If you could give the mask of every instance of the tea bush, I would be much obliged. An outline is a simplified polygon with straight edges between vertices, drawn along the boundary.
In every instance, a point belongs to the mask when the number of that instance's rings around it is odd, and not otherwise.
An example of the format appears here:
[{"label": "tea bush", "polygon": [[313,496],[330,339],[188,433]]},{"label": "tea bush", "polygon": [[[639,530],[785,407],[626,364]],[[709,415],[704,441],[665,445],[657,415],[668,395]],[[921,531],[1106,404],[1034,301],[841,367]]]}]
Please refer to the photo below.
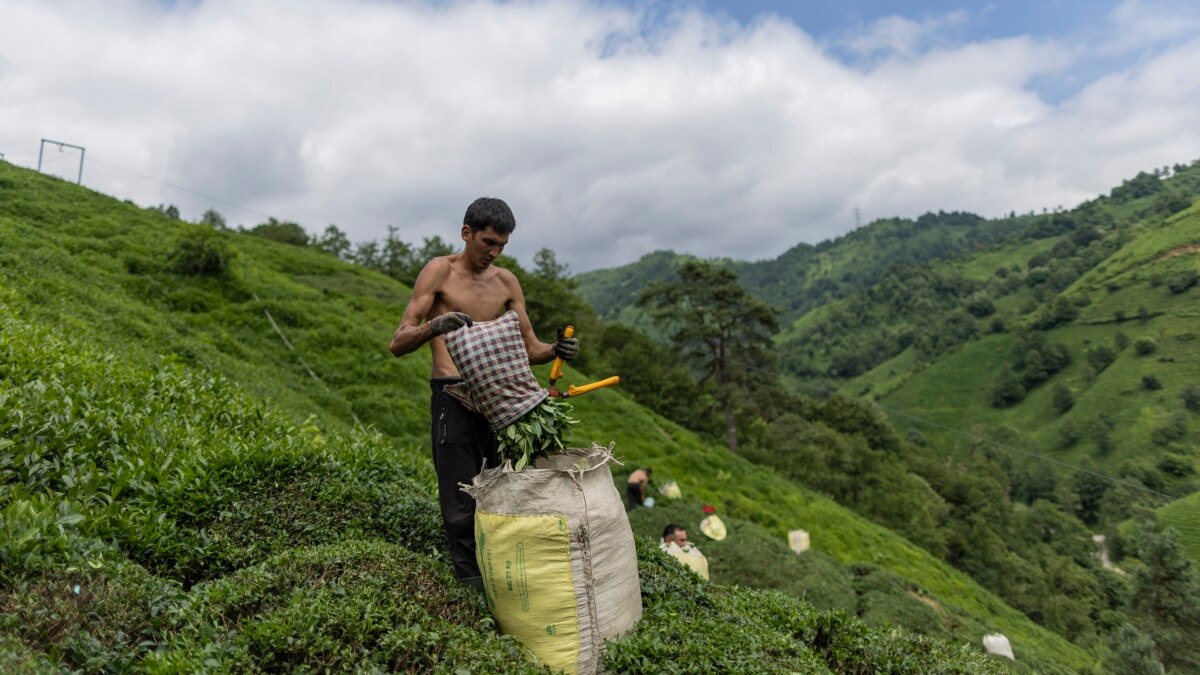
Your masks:
[{"label": "tea bush", "polygon": [[150,672],[192,672],[208,669],[235,671],[331,671],[528,673],[548,672],[522,661],[519,642],[496,633],[480,595],[456,581],[447,566],[392,543],[353,541],[331,545],[290,550],[263,563],[193,589],[192,601],[180,614],[179,627],[162,652],[151,655],[147,665]]},{"label": "tea bush", "polygon": [[215,228],[206,226],[197,226],[188,228],[177,242],[169,255],[169,261],[173,270],[180,274],[194,276],[220,277],[228,274],[233,253],[222,239],[220,234]]}]

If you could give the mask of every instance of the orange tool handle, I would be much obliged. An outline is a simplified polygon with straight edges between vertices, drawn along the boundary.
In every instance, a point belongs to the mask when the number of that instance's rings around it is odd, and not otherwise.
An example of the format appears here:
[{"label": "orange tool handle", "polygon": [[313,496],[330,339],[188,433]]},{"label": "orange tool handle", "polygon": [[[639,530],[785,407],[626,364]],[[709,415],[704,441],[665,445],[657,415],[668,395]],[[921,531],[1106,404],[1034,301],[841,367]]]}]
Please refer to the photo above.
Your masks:
[{"label": "orange tool handle", "polygon": [[[556,357],[553,362],[549,379],[553,382],[562,377],[563,373],[563,367],[564,363],[562,357]],[[564,331],[563,337],[569,338],[574,336],[574,329],[573,325],[567,325]]]},{"label": "orange tool handle", "polygon": [[620,376],[613,376],[602,380],[581,386],[569,385],[566,396],[571,397],[579,395],[603,388],[618,384],[620,381]]}]

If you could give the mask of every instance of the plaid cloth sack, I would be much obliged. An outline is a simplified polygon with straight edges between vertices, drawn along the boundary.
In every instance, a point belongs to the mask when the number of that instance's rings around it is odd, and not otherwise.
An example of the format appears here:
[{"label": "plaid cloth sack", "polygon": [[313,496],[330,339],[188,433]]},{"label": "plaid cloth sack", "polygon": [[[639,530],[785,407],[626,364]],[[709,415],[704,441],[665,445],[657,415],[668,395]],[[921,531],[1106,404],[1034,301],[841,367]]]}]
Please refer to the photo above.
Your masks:
[{"label": "plaid cloth sack", "polygon": [[548,392],[539,385],[530,367],[528,353],[520,332],[519,318],[515,311],[510,310],[494,321],[478,322],[445,335],[444,340],[449,353],[463,379],[467,396],[473,408],[485,416],[493,429],[497,431],[520,419],[547,398]]}]

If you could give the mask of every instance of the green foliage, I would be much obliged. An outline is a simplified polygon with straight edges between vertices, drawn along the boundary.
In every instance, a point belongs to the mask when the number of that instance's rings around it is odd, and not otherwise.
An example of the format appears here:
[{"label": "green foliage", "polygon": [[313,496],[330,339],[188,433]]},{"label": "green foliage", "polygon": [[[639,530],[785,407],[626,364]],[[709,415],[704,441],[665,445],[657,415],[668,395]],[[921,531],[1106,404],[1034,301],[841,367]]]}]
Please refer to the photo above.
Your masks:
[{"label": "green foliage", "polygon": [[1034,323],[1035,327],[1041,330],[1046,330],[1069,323],[1079,316],[1079,309],[1066,298],[1059,296],[1050,304],[1045,309]]},{"label": "green foliage", "polygon": [[635,535],[659,539],[666,523],[680,524],[689,534],[689,539],[702,551],[708,562],[711,581],[715,584],[777,590],[795,598],[800,598],[820,609],[855,612],[859,604],[849,571],[829,556],[812,548],[799,556],[788,547],[785,537],[773,535],[754,523],[729,515],[722,516],[730,535],[723,541],[708,540],[698,526],[704,516],[701,501],[686,497],[680,500],[659,499],[653,508],[636,508],[628,514]]},{"label": "green foliage", "polygon": [[1135,178],[1122,181],[1122,185],[1112,189],[1110,195],[1112,200],[1117,203],[1124,203],[1137,199],[1155,195],[1163,190],[1164,185],[1157,175],[1145,172],[1139,172]]},{"label": "green foliage", "polygon": [[338,671],[365,668],[381,671],[449,671],[466,667],[486,672],[545,672],[521,661],[519,645],[511,638],[499,636],[477,592],[457,582],[446,567],[392,543],[352,541],[342,544],[292,550],[196,589],[166,647],[148,658],[150,670],[185,672],[215,668],[223,670],[307,670]]},{"label": "green foliage", "polygon": [[1152,374],[1142,376],[1141,380],[1142,388],[1149,391],[1154,391],[1162,389],[1162,382],[1153,374]]},{"label": "green foliage", "polygon": [[754,461],[775,467],[788,477],[822,491],[842,503],[850,505],[879,523],[896,530],[936,555],[944,554],[945,544],[940,525],[946,514],[945,504],[923,479],[909,472],[902,462],[862,436],[839,433],[825,422],[829,413],[819,413],[808,420],[791,413],[774,420],[759,445],[748,446],[745,450],[746,456]]},{"label": "green foliage", "polygon": [[1049,343],[1042,332],[1026,332],[1018,335],[1012,346],[1012,367],[1004,370],[993,387],[990,400],[993,407],[1001,408],[1015,405],[1024,399],[1028,392],[1070,364],[1070,353],[1064,345]]},{"label": "green foliage", "polygon": [[220,277],[229,275],[230,269],[230,261],[234,255],[215,228],[207,226],[186,229],[167,258],[171,268],[179,274],[191,276]]},{"label": "green foliage", "polygon": [[[24,566],[0,565],[4,574],[58,568],[67,554],[140,564],[157,578],[191,582],[229,578],[231,571],[310,546],[341,547],[354,538],[398,543],[411,551],[440,550],[439,514],[432,500],[427,438],[426,360],[390,358],[384,347],[408,290],[377,273],[345,265],[318,251],[232,234],[226,239],[239,254],[239,289],[222,289],[206,280],[159,273],[153,266],[131,276],[125,261],[162,259],[164,234],[181,232],[184,225],[33,174],[0,167],[0,315],[16,307],[23,320],[78,340],[64,345],[6,324],[0,334],[30,348],[16,357],[40,364],[22,383],[62,376],[44,397],[23,384],[16,408],[45,410],[20,431],[46,453],[18,457],[34,469],[27,475],[4,474],[4,485],[36,492],[10,500],[28,507],[26,523],[0,544],[34,554]],[[1084,667],[1090,660],[1079,648],[1034,625],[967,577],[896,536],[817,495],[713,446],[626,400],[618,391],[587,399],[582,430],[591,437],[618,440],[629,459],[689,477],[685,490],[754,521],[777,537],[796,524],[811,528],[820,551],[840,561],[868,560],[919,582],[954,618],[946,627],[958,640],[976,642],[981,631],[999,628],[1010,636],[1027,663],[1041,671]],[[854,624],[830,629],[832,642],[872,647],[866,652],[843,647],[839,670],[872,669],[915,658],[904,651],[928,652],[928,643],[908,639],[880,645],[859,635]],[[178,670],[221,669],[204,663],[184,638],[151,647],[180,658]],[[204,296],[205,313],[188,313],[170,301],[181,292]],[[17,644],[0,658],[21,663],[46,661],[36,651]],[[337,604],[312,612],[339,631]],[[265,320],[268,309],[295,349],[288,349]],[[328,641],[330,633],[323,628],[308,645],[315,656]],[[752,614],[759,604],[749,600],[722,629]],[[436,557],[416,565],[433,574],[446,572]],[[351,412],[380,430],[357,433]],[[394,512],[384,508],[404,495],[410,500]],[[75,490],[60,513],[60,489]],[[54,199],[24,198],[47,189]],[[220,649],[243,643],[233,634]],[[514,670],[522,664],[513,662],[495,670]],[[66,475],[59,487],[46,484]]]},{"label": "green foliage", "polygon": [[338,258],[348,260],[351,255],[351,244],[347,235],[334,224],[330,224],[319,237],[315,238],[313,242],[313,246],[322,251]]},{"label": "green foliage", "polygon": [[199,224],[218,229],[227,229],[226,219],[213,208],[208,208],[202,215]]},{"label": "green foliage", "polygon": [[1146,356],[1154,353],[1157,349],[1157,343],[1152,338],[1146,337],[1137,339],[1134,343],[1135,352],[1139,355]]},{"label": "green foliage", "polygon": [[1122,626],[1116,635],[1116,645],[1105,664],[1108,672],[1132,675],[1163,675],[1164,669],[1156,654],[1154,642],[1132,625],[1127,624]]},{"label": "green foliage", "polygon": [[1070,389],[1062,383],[1058,383],[1053,390],[1053,403],[1056,410],[1061,414],[1065,413],[1071,409],[1074,405],[1074,397]]},{"label": "green foliage", "polygon": [[821,612],[781,593],[706,584],[659,550],[651,540],[639,539],[638,551],[644,607],[643,618],[631,634],[616,643],[607,643],[605,666],[617,672],[642,673],[666,673],[853,672],[863,662],[885,664],[889,673],[957,672],[1002,672],[999,665],[971,647],[952,647],[898,630],[875,630],[841,612]]},{"label": "green foliage", "polygon": [[1184,386],[1180,391],[1179,397],[1186,410],[1193,412],[1200,412],[1200,386],[1193,383]]},{"label": "green foliage", "polygon": [[1144,565],[1136,569],[1137,592],[1133,595],[1132,610],[1135,625],[1153,640],[1158,649],[1158,656],[1167,672],[1200,672],[1200,643],[1195,639],[1200,633],[1200,607],[1193,600],[1200,595],[1200,583],[1195,566],[1180,552],[1178,532],[1153,520],[1142,520],[1137,524],[1131,545],[1135,554]]},{"label": "green foliage", "polygon": [[1180,272],[1168,281],[1168,289],[1174,294],[1180,294],[1196,286],[1200,281],[1200,273],[1193,269]]},{"label": "green foliage", "polygon": [[[1152,440],[1158,445],[1167,445],[1174,441],[1178,441],[1186,437],[1187,431],[1187,418],[1181,412],[1170,416],[1154,429],[1151,436]],[[1153,379],[1150,385],[1146,385],[1146,379],[1154,376],[1145,376],[1143,380],[1143,386],[1147,389],[1161,388],[1161,384],[1157,382],[1157,378]]]},{"label": "green foliage", "polygon": [[1111,349],[1104,345],[1099,345],[1086,351],[1086,359],[1095,374],[1099,374],[1103,371],[1116,360],[1116,355]]},{"label": "green foliage", "polygon": [[614,323],[605,326],[598,342],[589,341],[587,347],[598,354],[598,364],[594,370],[621,374],[621,391],[649,409],[690,429],[718,439],[721,429],[716,417],[710,413],[717,404],[712,391],[696,382],[686,364],[680,360],[672,350],[655,341],[639,330]]},{"label": "green foliage", "polygon": [[995,304],[991,298],[984,294],[975,294],[968,298],[965,307],[970,314],[978,318],[989,316],[995,312]]},{"label": "green foliage", "polygon": [[571,426],[579,422],[572,415],[572,405],[565,400],[549,396],[528,413],[497,432],[498,450],[501,460],[512,462],[516,471],[520,471],[538,460],[564,448],[564,439],[570,436]]},{"label": "green foliage", "polygon": [[247,233],[277,242],[301,247],[308,246],[311,242],[309,235],[302,226],[294,222],[280,221],[271,216],[267,222],[259,224],[249,230]]},{"label": "green foliage", "polygon": [[761,376],[751,373],[747,366],[759,368],[770,365],[768,348],[771,336],[778,328],[775,312],[768,306],[752,297],[738,284],[736,274],[728,269],[697,261],[686,261],[677,270],[678,282],[660,282],[648,286],[638,298],[637,305],[648,309],[664,328],[672,331],[672,341],[706,378],[712,377],[722,404],[728,435],[728,446],[731,452],[738,451],[734,417],[734,399],[737,391],[750,389]]},{"label": "green foliage", "polygon": [[993,387],[990,399],[992,406],[999,408],[1010,406],[1022,401],[1026,394],[1026,390],[1020,379],[1010,369],[1005,369]]}]

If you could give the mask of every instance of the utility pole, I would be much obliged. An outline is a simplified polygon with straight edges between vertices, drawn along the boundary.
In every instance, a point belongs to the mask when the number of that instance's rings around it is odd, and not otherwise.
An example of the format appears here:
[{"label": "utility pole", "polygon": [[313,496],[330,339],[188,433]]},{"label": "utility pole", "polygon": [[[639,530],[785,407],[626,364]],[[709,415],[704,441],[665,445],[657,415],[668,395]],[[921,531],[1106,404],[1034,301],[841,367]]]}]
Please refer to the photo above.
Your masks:
[{"label": "utility pole", "polygon": [[855,229],[861,228],[861,217],[860,210],[858,206],[856,206],[854,211],[855,215]]},{"label": "utility pole", "polygon": [[47,142],[58,145],[60,152],[66,147],[70,147],[81,151],[78,175],[77,184],[81,184],[83,166],[85,151],[84,147],[63,142],[56,141],[48,139],[41,139],[41,143],[39,147],[39,157],[37,169],[40,173],[41,169],[44,149],[44,146]]}]

